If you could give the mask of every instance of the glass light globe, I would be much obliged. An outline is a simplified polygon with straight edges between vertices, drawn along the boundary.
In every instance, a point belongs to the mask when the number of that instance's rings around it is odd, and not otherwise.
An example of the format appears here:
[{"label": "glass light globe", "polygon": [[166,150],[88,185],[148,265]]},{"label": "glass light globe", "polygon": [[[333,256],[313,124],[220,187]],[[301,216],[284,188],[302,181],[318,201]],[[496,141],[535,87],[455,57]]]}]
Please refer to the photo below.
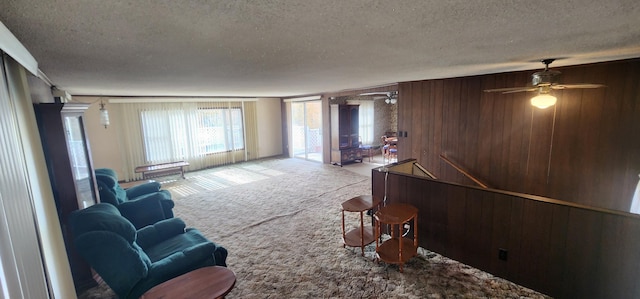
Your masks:
[{"label": "glass light globe", "polygon": [[556,104],[557,100],[557,98],[549,94],[540,94],[530,99],[531,100],[531,104],[536,107],[541,109],[545,109]]},{"label": "glass light globe", "polygon": [[100,110],[100,124],[107,128],[107,127],[110,123],[109,117],[108,110],[104,109],[104,107],[101,107]]}]

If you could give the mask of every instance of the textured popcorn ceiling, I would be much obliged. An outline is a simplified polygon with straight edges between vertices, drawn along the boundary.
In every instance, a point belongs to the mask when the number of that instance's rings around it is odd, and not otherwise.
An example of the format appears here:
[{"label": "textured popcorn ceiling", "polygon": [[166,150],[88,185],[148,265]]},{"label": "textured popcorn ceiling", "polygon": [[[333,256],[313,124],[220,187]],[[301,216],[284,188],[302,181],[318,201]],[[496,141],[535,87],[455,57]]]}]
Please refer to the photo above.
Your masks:
[{"label": "textured popcorn ceiling", "polygon": [[286,96],[311,94],[383,85],[396,82],[542,68],[541,58],[561,58],[551,66],[571,65],[640,56],[640,0],[576,0],[499,1],[491,0],[375,1],[353,0],[250,1],[245,0],[209,1],[110,0],[106,1],[69,0],[65,1],[23,0],[0,0],[0,20],[20,40],[39,62],[39,67],[54,84],[74,95],[106,95],[149,96],[176,95],[209,96]]}]

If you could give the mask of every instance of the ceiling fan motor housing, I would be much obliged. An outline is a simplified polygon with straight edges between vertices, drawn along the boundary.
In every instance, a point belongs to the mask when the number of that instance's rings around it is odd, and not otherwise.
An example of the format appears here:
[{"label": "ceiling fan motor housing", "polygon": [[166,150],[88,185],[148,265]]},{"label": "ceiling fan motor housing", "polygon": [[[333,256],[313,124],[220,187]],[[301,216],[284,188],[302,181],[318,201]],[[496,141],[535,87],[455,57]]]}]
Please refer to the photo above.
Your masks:
[{"label": "ceiling fan motor housing", "polygon": [[532,85],[535,86],[546,86],[554,84],[558,82],[558,78],[561,73],[561,72],[553,70],[547,70],[543,71],[537,72],[532,75]]}]

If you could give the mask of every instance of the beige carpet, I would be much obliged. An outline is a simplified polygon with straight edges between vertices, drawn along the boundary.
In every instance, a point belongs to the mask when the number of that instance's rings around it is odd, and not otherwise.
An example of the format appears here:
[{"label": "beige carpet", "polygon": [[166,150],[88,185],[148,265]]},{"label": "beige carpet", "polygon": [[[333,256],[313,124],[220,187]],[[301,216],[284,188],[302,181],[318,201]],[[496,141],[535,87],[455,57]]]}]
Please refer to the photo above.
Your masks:
[{"label": "beige carpet", "polygon": [[[294,159],[269,159],[188,173],[185,180],[168,180],[163,187],[172,191],[176,203],[175,214],[191,226],[200,229],[209,239],[229,249],[228,267],[236,273],[238,283],[226,298],[548,298],[543,295],[425,250],[406,264],[403,273],[399,273],[397,266],[374,262],[374,244],[366,247],[366,257],[361,257],[359,249],[343,248],[341,236],[341,202],[361,194],[370,194],[371,179],[340,167]],[[113,294],[103,287],[88,291],[82,298],[108,298]],[[347,227],[354,227],[358,224],[355,212],[347,218]]]}]

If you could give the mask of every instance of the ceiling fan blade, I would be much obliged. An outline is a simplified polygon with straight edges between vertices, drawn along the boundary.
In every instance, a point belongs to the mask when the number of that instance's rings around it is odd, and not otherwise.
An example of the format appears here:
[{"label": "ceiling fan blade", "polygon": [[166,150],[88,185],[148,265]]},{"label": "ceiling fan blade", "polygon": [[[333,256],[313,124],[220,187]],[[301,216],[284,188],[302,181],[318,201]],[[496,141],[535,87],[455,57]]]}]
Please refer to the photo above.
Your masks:
[{"label": "ceiling fan blade", "polygon": [[502,92],[502,94],[508,94],[520,92],[528,92],[537,91],[540,89],[536,88],[527,88],[529,89],[524,89],[514,90]]},{"label": "ceiling fan blade", "polygon": [[552,90],[553,89],[573,89],[592,88],[600,88],[605,87],[607,86],[600,84],[596,84],[580,83],[578,84],[557,84],[551,85]]},{"label": "ceiling fan blade", "polygon": [[512,88],[508,88],[488,89],[483,91],[486,92],[495,92],[510,93],[528,91],[535,91],[538,89],[535,87],[514,87]]}]

